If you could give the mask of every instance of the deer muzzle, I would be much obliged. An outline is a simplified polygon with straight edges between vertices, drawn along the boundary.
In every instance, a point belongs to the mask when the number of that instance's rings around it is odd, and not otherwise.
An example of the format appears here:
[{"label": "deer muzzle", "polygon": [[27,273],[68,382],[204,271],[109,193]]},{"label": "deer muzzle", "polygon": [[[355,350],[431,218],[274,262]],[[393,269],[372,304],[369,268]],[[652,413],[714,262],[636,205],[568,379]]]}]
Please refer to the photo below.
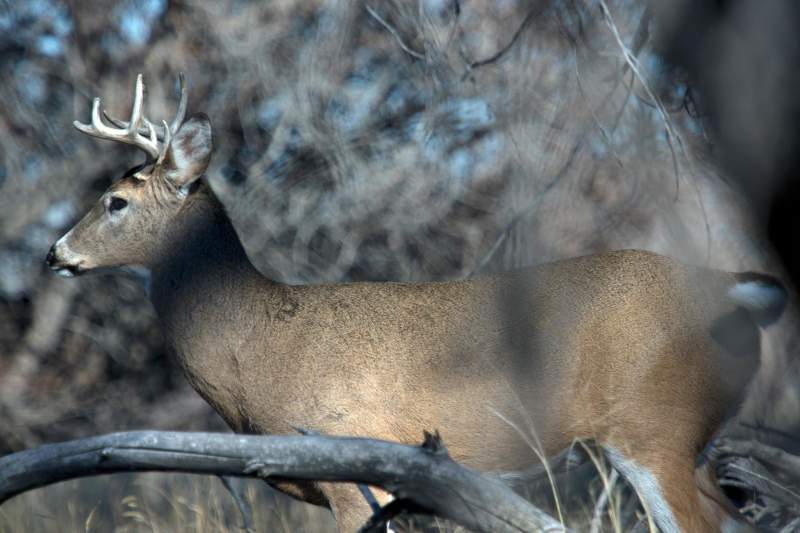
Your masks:
[{"label": "deer muzzle", "polygon": [[50,269],[54,271],[58,274],[65,277],[72,277],[83,272],[82,263],[84,262],[79,258],[73,256],[63,244],[63,238],[51,247],[46,257],[46,263]]}]

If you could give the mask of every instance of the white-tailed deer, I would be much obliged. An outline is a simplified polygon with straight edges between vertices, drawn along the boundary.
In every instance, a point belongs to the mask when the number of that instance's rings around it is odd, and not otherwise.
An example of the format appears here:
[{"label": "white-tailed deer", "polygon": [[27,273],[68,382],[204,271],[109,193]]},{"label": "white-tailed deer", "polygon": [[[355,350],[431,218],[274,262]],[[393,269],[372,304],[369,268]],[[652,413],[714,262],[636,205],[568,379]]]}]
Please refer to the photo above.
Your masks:
[{"label": "white-tailed deer", "polygon": [[[99,99],[94,100],[91,125],[74,123],[79,130],[94,136],[133,144],[147,152],[148,162],[129,171],[107,191],[85,217],[53,246],[46,261],[57,272],[71,276],[98,268],[137,264],[147,266],[152,274],[151,296],[167,338],[193,386],[237,432],[289,433],[299,426],[334,435],[359,435],[415,443],[424,429],[439,429],[454,459],[481,470],[518,470],[537,462],[528,434],[551,456],[581,437],[602,444],[613,464],[634,485],[662,532],[748,529],[704,468],[696,469],[696,459],[725,417],[735,411],[759,360],[760,328],[780,315],[787,295],[776,278],[752,273],[739,274],[687,266],[650,252],[622,251],[583,257],[503,274],[462,281],[427,283],[361,283],[291,286],[266,279],[252,266],[224,210],[202,178],[212,153],[211,125],[206,115],[195,115],[184,122],[185,88],[176,118],[157,127],[143,116],[143,83],[139,75],[130,122],[102,118]],[[330,503],[342,531],[355,530],[371,511],[354,486],[327,484],[286,485],[280,488],[314,503]]]}]

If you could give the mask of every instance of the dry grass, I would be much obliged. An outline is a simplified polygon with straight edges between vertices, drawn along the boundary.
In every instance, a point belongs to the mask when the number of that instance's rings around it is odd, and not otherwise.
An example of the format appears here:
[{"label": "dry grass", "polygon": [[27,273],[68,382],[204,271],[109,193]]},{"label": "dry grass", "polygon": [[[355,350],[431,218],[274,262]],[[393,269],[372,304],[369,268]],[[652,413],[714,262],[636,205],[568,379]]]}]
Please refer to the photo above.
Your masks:
[{"label": "dry grass", "polygon": [[[97,532],[140,533],[243,531],[243,522],[234,500],[216,477],[154,473],[101,476],[68,481],[20,495],[0,507],[0,532],[83,533]],[[259,480],[239,480],[245,499],[251,504],[256,532],[335,532],[332,516],[328,510],[295,501],[273,490]]]}]

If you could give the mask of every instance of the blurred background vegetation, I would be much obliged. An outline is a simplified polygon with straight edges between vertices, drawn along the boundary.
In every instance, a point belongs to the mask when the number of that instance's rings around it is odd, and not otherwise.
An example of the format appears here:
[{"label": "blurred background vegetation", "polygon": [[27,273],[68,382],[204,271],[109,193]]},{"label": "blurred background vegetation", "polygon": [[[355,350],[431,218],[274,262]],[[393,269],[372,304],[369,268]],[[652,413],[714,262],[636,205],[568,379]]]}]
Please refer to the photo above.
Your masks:
[{"label": "blurred background vegetation", "polygon": [[[132,149],[83,136],[71,127],[73,119],[88,121],[92,97],[100,95],[113,116],[127,116],[136,73],[144,73],[150,118],[171,118],[176,103],[177,73],[185,72],[189,80],[189,113],[204,111],[212,120],[216,148],[208,179],[230,213],[252,260],[266,276],[292,283],[347,280],[412,280],[454,278],[613,248],[641,247],[732,270],[763,267],[768,235],[793,274],[797,153],[797,11],[792,2],[680,1],[669,2],[564,0],[275,1],[125,0],[0,0],[0,252],[0,454],[48,442],[134,428],[226,430],[223,424],[189,387],[165,351],[154,314],[135,273],[62,280],[47,272],[42,261],[50,245],[69,228],[107,186],[142,157]],[[111,491],[102,479],[91,486],[70,530],[89,529],[93,505],[118,505],[137,481],[123,480]],[[715,187],[739,191],[750,207],[729,215],[756,228],[731,235],[714,225]],[[27,501],[0,508],[0,529],[64,530]],[[58,487],[57,500],[69,508],[73,482]],[[762,254],[730,256],[730,242]],[[222,530],[232,526],[209,522],[186,530]],[[142,530],[181,530],[177,525],[163,524]],[[634,70],[622,51],[639,57]]]}]

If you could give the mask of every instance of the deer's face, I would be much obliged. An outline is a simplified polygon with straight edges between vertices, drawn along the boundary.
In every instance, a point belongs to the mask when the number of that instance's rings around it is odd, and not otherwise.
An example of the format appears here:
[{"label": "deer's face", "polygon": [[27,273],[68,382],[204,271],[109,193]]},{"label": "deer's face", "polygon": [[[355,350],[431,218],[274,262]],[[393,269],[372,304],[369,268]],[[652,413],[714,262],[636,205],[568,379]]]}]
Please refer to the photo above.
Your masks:
[{"label": "deer's face", "polygon": [[168,236],[187,197],[192,183],[202,175],[209,162],[211,150],[211,129],[207,118],[198,114],[183,124],[172,139],[162,162],[134,168],[107,190],[84,217],[53,245],[47,257],[47,262],[51,269],[64,276],[72,276],[98,268],[131,265],[151,266],[169,246]]},{"label": "deer's face", "polygon": [[[62,275],[70,276],[100,267],[111,267],[132,264],[146,264],[155,253],[162,231],[181,204],[158,191],[163,187],[162,180],[154,176],[144,182],[133,174],[125,177],[110,187],[80,221],[53,245],[47,259],[49,266]],[[162,197],[167,201],[158,201]]]}]

